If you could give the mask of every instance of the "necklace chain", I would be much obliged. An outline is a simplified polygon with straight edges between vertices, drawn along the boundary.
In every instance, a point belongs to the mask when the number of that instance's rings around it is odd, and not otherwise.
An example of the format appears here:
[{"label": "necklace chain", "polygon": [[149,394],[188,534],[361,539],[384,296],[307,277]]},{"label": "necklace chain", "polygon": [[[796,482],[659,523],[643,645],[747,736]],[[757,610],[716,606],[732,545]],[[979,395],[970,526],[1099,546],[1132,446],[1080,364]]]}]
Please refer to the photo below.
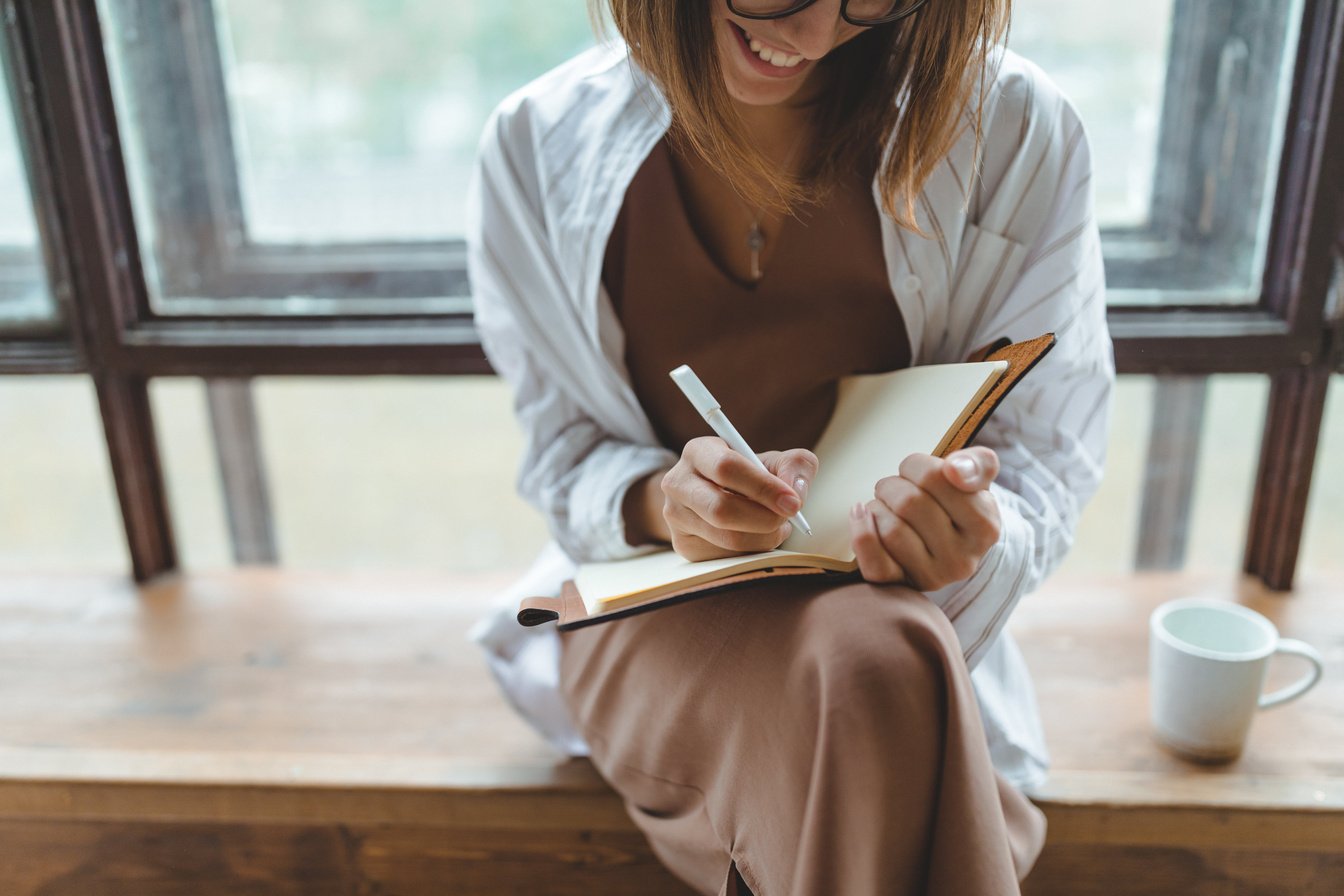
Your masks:
[{"label": "necklace chain", "polygon": [[[761,264],[761,253],[766,245],[766,237],[761,225],[766,206],[762,206],[754,212],[752,222],[746,234],[746,245],[750,258],[750,275],[753,282],[759,281],[763,275]],[[785,164],[786,169],[791,165],[803,143],[806,136],[806,129],[801,137],[790,152]],[[751,211],[739,194],[735,193],[739,203],[747,212]]]}]

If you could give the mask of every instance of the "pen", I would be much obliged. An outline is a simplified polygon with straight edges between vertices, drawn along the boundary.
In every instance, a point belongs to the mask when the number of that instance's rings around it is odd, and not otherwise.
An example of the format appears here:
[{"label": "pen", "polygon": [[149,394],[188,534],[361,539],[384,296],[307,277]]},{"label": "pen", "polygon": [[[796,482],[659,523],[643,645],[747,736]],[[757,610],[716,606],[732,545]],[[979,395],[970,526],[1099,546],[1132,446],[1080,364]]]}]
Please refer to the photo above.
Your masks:
[{"label": "pen", "polygon": [[[770,472],[722,411],[720,405],[694,372],[687,364],[670,371],[670,376],[683,393],[712,428],[732,449],[745,456],[763,471]],[[806,534],[812,536],[812,530],[800,511],[792,517],[792,522]]]}]

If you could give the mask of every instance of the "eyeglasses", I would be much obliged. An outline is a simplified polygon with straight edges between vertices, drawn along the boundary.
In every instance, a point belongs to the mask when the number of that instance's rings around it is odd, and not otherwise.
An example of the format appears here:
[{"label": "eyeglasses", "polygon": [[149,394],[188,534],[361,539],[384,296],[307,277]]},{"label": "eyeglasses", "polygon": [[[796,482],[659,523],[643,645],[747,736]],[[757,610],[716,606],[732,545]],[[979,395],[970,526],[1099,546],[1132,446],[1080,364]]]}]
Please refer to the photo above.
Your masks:
[{"label": "eyeglasses", "polygon": [[[868,27],[891,23],[912,15],[925,5],[928,0],[841,0],[841,17],[850,24],[861,27]],[[727,0],[728,9],[734,14],[748,19],[763,20],[783,18],[797,13],[814,4],[818,0]]]}]

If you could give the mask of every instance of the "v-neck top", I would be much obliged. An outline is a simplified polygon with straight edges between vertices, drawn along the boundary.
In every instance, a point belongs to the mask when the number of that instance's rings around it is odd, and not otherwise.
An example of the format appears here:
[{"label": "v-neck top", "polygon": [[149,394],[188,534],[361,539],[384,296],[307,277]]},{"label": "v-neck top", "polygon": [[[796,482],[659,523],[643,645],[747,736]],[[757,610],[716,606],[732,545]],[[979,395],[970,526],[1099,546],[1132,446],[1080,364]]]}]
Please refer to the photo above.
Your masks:
[{"label": "v-neck top", "polygon": [[[813,448],[834,411],[839,378],[852,374],[881,372],[907,367],[911,361],[907,333],[891,287],[883,251],[878,214],[871,193],[872,171],[856,172],[832,190],[824,202],[784,221],[765,260],[763,276],[753,284],[745,284],[723,269],[694,228],[679,189],[667,139],[656,145],[630,184],[605,252],[602,278],[625,334],[624,358],[634,390],[664,447],[679,453],[687,440],[713,432],[667,375],[680,364],[690,364],[755,451]],[[744,231],[741,252],[749,252]]]}]

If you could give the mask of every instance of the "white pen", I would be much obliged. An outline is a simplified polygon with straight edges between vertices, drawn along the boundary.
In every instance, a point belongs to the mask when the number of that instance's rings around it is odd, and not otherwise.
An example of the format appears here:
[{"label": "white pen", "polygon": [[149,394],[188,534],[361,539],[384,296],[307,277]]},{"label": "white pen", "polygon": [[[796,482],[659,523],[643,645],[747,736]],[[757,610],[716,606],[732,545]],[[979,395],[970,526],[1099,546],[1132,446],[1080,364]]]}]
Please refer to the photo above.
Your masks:
[{"label": "white pen", "polygon": [[[715,432],[734,450],[745,456],[763,471],[770,472],[722,411],[720,405],[694,372],[688,365],[683,365],[671,371],[669,375]],[[812,536],[812,530],[800,511],[792,517],[792,522],[806,534]]]}]

